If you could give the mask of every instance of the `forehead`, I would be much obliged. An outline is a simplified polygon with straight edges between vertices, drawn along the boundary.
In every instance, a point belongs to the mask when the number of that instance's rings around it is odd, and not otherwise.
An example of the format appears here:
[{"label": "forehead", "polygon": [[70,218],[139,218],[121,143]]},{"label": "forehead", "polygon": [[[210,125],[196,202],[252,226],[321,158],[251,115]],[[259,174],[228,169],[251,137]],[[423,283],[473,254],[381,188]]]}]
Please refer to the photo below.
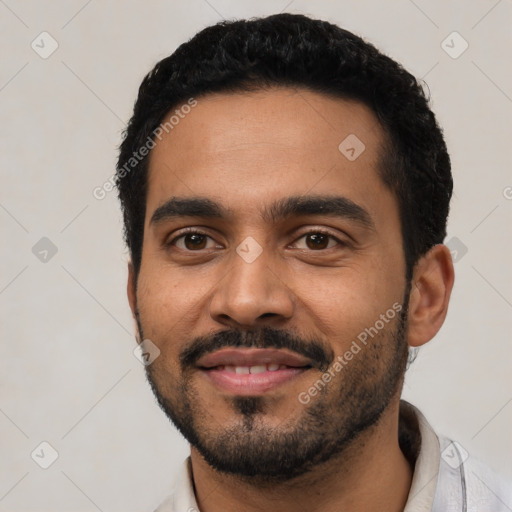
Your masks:
[{"label": "forehead", "polygon": [[196,107],[178,112],[173,119],[172,129],[163,135],[150,154],[146,222],[152,212],[171,197],[209,197],[242,215],[250,216],[269,202],[286,197],[308,194],[342,194],[369,207],[383,194],[392,195],[384,186],[377,172],[379,159],[385,140],[384,132],[371,110],[359,102],[334,98],[302,89],[277,88],[246,93],[226,94],[213,94],[198,98]]}]

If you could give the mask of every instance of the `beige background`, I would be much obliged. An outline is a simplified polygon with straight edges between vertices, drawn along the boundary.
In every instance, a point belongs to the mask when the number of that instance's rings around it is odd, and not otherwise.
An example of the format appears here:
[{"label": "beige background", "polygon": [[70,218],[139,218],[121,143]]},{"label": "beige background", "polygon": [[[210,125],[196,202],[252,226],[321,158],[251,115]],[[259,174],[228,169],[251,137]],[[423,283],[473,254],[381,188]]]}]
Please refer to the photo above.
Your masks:
[{"label": "beige background", "polygon": [[[447,1],[239,1],[229,0],[149,1],[30,1],[0,0],[1,69],[0,74],[0,136],[1,158],[0,221],[2,230],[0,287],[2,355],[1,359],[0,436],[1,441],[0,506],[1,511],[151,511],[168,492],[172,476],[189,449],[159,410],[146,383],[142,367],[132,353],[135,346],[132,323],[125,297],[126,253],[121,240],[122,227],[115,191],[100,201],[91,192],[112,175],[121,132],[129,118],[139,83],[147,70],[200,29],[223,18],[246,17],[287,11],[306,13],[329,20],[366,37],[427,82],[439,120],[444,128],[453,163],[455,190],[448,239],[458,253],[456,285],[448,320],[437,338],[423,349],[407,376],[404,395],[421,408],[437,430],[457,439],[470,453],[512,478],[510,463],[512,421],[511,350],[512,304],[512,177],[511,173],[512,53],[511,34],[512,4],[511,0]],[[447,55],[441,43],[455,30],[470,46],[457,59]],[[46,440],[60,457],[45,471],[30,456],[48,461],[52,450],[38,445]],[[39,52],[50,51],[52,42],[42,31],[47,31],[59,46],[46,60],[31,48],[32,40]],[[446,39],[452,53],[462,50],[465,41],[453,35]],[[58,251],[40,262],[48,243],[43,237],[50,239]]]}]

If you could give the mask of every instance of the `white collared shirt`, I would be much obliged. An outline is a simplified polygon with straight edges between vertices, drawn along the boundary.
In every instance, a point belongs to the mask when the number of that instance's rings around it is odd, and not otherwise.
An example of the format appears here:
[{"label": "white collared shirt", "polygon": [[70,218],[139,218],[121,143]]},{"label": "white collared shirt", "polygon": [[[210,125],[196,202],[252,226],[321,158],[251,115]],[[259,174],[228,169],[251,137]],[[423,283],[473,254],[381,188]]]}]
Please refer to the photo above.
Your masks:
[{"label": "white collared shirt", "polygon": [[[401,419],[405,419],[406,428],[418,429],[414,434],[420,436],[420,445],[415,464],[412,482],[404,512],[512,512],[512,486],[506,483],[485,466],[474,459],[457,443],[438,436],[418,409],[402,400],[400,408]],[[200,512],[193,489],[191,465],[189,456],[184,462],[176,480],[172,493],[154,512]]]}]

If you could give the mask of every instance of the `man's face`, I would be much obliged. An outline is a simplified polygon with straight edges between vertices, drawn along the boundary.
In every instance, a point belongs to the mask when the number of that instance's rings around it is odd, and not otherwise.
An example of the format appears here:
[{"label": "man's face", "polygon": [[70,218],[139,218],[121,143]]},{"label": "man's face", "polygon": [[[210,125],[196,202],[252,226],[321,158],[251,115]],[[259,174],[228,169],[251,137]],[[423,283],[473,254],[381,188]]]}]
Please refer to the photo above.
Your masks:
[{"label": "man's face", "polygon": [[[215,468],[241,475],[257,475],[288,479],[341,452],[360,433],[375,425],[388,405],[398,398],[407,355],[405,266],[397,201],[376,172],[385,136],[371,111],[359,103],[331,98],[307,91],[283,88],[250,93],[209,95],[198,99],[198,103],[153,149],[150,160],[142,259],[133,309],[137,311],[141,338],[152,340],[162,353],[147,369],[148,377],[161,406],[203,457]],[[323,376],[329,366],[331,378]]]}]

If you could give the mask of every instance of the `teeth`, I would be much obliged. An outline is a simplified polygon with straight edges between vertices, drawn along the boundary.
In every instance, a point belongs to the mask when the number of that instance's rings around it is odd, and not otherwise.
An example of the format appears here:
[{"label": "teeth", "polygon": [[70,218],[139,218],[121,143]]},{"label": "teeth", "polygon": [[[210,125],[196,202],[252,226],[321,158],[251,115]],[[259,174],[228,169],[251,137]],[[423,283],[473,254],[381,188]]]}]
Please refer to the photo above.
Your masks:
[{"label": "teeth", "polygon": [[265,372],[267,371],[267,366],[265,365],[256,365],[250,367],[250,373],[253,374]]},{"label": "teeth", "polygon": [[243,366],[223,365],[216,368],[219,370],[223,370],[231,373],[242,374],[255,374],[262,373],[268,371],[272,372],[289,368],[285,365],[272,363],[271,364],[267,364],[248,366]]}]

